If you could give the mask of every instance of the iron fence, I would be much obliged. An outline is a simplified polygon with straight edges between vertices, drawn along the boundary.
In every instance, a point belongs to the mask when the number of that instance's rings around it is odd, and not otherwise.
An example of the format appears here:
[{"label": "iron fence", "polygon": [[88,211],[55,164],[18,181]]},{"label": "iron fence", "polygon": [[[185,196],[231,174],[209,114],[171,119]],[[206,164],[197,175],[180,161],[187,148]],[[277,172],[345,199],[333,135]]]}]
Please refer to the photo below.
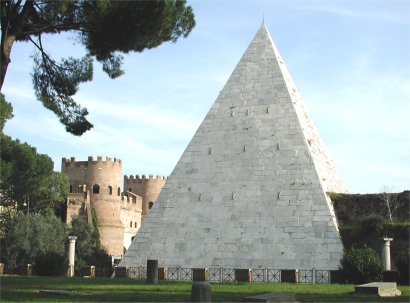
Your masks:
[{"label": "iron fence", "polygon": [[147,279],[146,278],[146,267],[129,267],[128,269],[127,276],[130,278],[141,280]]},{"label": "iron fence", "polygon": [[267,269],[267,271],[266,282],[279,283],[281,282],[281,271],[276,269]]},{"label": "iron fence", "polygon": [[5,264],[3,273],[7,275],[15,275],[19,274],[19,269],[18,265],[14,264],[9,264],[11,265],[6,265]]},{"label": "iron fence", "polygon": [[[256,268],[254,269],[250,269],[251,275],[249,276],[250,282],[255,283],[282,283],[281,270],[279,269],[265,268]],[[298,280],[299,283],[313,283],[324,284],[331,283],[331,279],[330,270],[301,269],[303,270],[297,270]],[[216,268],[208,268],[207,281],[217,283],[230,283],[236,281],[235,272],[235,268],[226,268],[218,267]],[[166,275],[164,278],[170,281],[193,281],[193,269],[191,268],[169,267],[171,268],[167,268]],[[126,271],[128,279],[129,278],[140,280],[145,280],[147,275],[147,271],[146,267],[138,266],[140,267],[128,267]],[[110,267],[95,267],[95,277],[115,277],[114,268]],[[3,274],[12,275],[17,275],[22,273],[18,265],[13,264],[4,266]]]},{"label": "iron fence", "polygon": [[299,270],[299,282],[302,283],[314,283],[313,277],[313,270]]},{"label": "iron fence", "polygon": [[315,283],[324,284],[330,283],[331,282],[330,277],[330,271],[326,270],[316,270],[315,273]]},{"label": "iron fence", "polygon": [[[250,282],[255,283],[282,283],[281,274],[281,270],[277,269],[266,268],[264,269],[258,268],[256,269],[251,269]],[[330,270],[317,270],[313,269],[309,270],[304,269],[302,270],[297,270],[298,278],[298,283],[331,283],[330,278]],[[208,268],[208,272],[207,281],[217,283],[230,283],[236,281],[235,272],[235,268],[224,268],[221,267],[217,268]],[[191,268],[169,267],[171,268],[167,268],[167,274],[165,278],[170,281],[193,281],[193,269]],[[129,267],[127,271],[128,273],[128,277],[142,280],[146,278],[146,268],[142,267]]]}]

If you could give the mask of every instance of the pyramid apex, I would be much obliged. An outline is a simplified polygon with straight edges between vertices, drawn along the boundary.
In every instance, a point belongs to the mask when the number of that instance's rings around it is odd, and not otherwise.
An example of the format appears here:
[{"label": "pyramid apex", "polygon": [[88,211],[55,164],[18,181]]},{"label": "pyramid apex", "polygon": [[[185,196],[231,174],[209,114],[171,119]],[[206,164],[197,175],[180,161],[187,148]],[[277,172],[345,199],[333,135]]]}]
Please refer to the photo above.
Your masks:
[{"label": "pyramid apex", "polygon": [[264,31],[268,33],[269,33],[269,32],[266,25],[264,20],[263,20],[258,30],[258,32],[260,31]]},{"label": "pyramid apex", "polygon": [[250,44],[252,44],[255,40],[259,40],[260,39],[265,41],[265,43],[268,42],[267,44],[271,45],[275,53],[277,54],[279,53],[277,48],[275,44],[265,23],[264,20],[263,20],[260,26]]}]

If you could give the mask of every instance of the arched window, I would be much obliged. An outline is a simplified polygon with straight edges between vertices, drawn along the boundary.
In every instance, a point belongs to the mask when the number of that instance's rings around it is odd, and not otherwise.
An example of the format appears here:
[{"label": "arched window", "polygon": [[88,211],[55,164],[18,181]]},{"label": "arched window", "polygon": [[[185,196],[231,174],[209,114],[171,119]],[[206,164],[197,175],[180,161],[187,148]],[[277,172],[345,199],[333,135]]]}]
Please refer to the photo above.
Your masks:
[{"label": "arched window", "polygon": [[137,228],[137,222],[135,222],[134,225],[135,228]]},{"label": "arched window", "polygon": [[112,187],[110,186],[109,185],[106,189],[106,194],[108,195],[112,195]]},{"label": "arched window", "polygon": [[152,201],[151,202],[150,201],[148,205],[149,209],[151,209],[154,203]]},{"label": "arched window", "polygon": [[127,191],[132,192],[132,188],[128,188],[130,189]]},{"label": "arched window", "polygon": [[121,190],[119,186],[117,190],[117,195],[120,196],[121,192]]},{"label": "arched window", "polygon": [[93,187],[92,191],[94,195],[95,194],[99,194],[100,188],[101,187],[97,184],[94,184]]},{"label": "arched window", "polygon": [[72,193],[72,185],[70,185],[69,190],[70,193]]}]

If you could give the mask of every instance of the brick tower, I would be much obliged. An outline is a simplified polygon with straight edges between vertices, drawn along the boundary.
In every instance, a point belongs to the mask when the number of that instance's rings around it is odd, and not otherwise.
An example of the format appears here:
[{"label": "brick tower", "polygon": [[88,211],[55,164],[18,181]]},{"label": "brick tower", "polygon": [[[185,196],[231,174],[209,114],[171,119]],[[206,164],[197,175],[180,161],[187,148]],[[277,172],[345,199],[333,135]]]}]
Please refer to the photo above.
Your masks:
[{"label": "brick tower", "polygon": [[123,255],[124,251],[124,225],[121,220],[121,212],[122,199],[121,195],[122,165],[121,160],[108,157],[103,161],[102,157],[98,156],[96,161],[90,156],[87,161],[76,161],[74,157],[70,159],[64,158],[62,160],[61,172],[68,175],[70,186],[70,193],[88,193],[91,206],[95,210],[98,222],[98,227],[101,243],[107,250],[110,255],[117,256]]},{"label": "brick tower", "polygon": [[166,182],[167,177],[163,176],[157,176],[149,175],[148,179],[144,174],[141,178],[139,175],[134,176],[133,175],[129,176],[124,176],[124,190],[135,194],[142,197],[142,221],[157,199],[162,189]]}]

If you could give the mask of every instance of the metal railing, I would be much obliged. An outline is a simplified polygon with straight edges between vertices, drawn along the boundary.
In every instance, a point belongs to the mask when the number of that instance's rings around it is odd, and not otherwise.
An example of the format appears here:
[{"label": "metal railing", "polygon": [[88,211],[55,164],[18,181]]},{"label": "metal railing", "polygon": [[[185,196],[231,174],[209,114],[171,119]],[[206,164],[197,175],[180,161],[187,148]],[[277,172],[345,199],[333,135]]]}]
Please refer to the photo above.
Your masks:
[{"label": "metal railing", "polygon": [[[303,269],[301,270],[290,270],[294,272],[294,278],[292,282],[299,283],[313,283],[324,284],[331,283],[331,278],[330,270]],[[263,269],[258,268],[256,269],[249,269],[248,282],[256,283],[260,282],[271,283],[289,282],[289,280],[282,281],[282,270],[278,269],[267,268]],[[216,268],[207,268],[207,276],[206,280],[209,282],[220,283],[229,283],[237,281],[236,272],[239,269],[231,268],[225,268],[220,267]],[[163,279],[171,281],[193,281],[194,277],[193,268],[168,267],[170,268],[162,268],[164,271]],[[146,279],[146,267],[128,267],[126,271],[127,273],[127,277],[130,278],[142,280]]]}]

